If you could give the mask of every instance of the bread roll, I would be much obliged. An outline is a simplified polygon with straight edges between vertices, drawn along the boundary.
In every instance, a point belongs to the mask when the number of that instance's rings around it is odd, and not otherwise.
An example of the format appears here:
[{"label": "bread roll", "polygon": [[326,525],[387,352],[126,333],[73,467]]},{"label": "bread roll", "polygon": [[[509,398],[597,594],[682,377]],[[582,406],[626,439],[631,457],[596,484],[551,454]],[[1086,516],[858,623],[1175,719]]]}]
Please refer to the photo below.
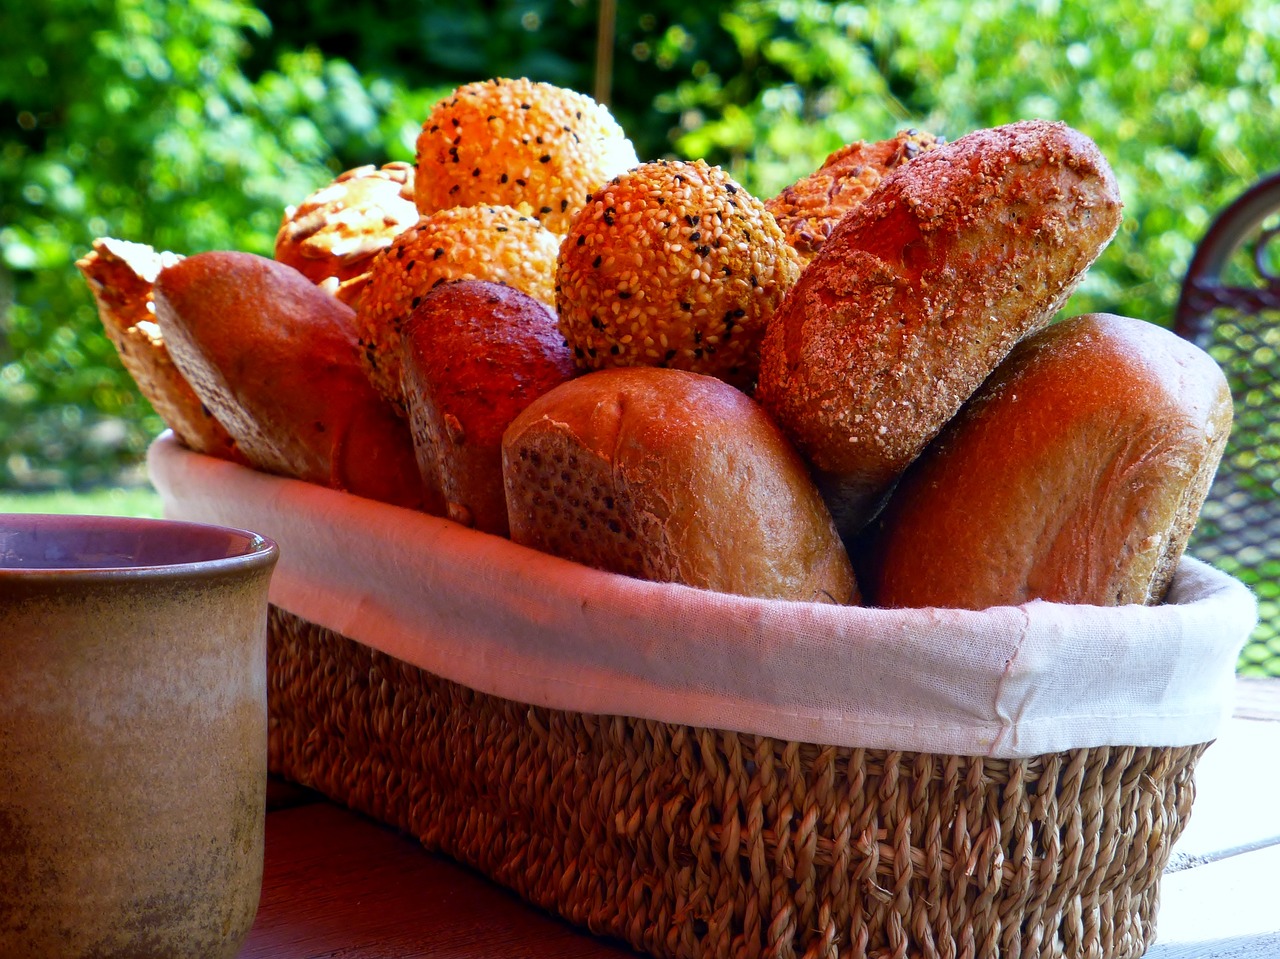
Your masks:
[{"label": "bread roll", "polygon": [[865,200],[891,170],[946,141],[927,133],[904,129],[891,139],[875,142],[853,142],[830,154],[819,169],[797,181],[766,202],[765,205],[805,264],[814,258],[845,214]]},{"label": "bread roll", "polygon": [[449,518],[493,534],[507,536],[508,526],[501,457],[502,434],[510,423],[533,399],[576,374],[572,354],[559,333],[554,313],[538,300],[512,287],[485,281],[466,280],[443,284],[425,295],[406,323],[403,341],[403,381],[419,468],[427,485],[441,489]]},{"label": "bread roll", "polygon": [[1102,606],[1161,601],[1210,485],[1231,426],[1232,404],[1224,374],[1206,353],[1167,330],[1142,321],[1101,313],[1064,320],[1022,343],[905,475],[876,524],[874,555],[862,582],[874,603],[894,607],[944,606],[978,609],[1034,599]]},{"label": "bread roll", "polygon": [[245,462],[231,435],[203,403],[175,365],[164,342],[153,306],[153,284],[160,270],[183,259],[179,254],[156,251],[152,246],[109,238],[95,239],[92,251],[76,262],[92,292],[105,333],[117,351],[123,366],[155,411],[185,446],[198,452],[238,462]]},{"label": "bread roll", "polygon": [[390,245],[395,236],[414,225],[419,217],[414,198],[414,166],[396,161],[379,167],[368,165],[348,170],[295,206],[286,209],[276,237],[274,258],[291,266],[317,284],[322,285],[354,308],[358,302],[358,291],[363,291],[370,265],[376,254]]},{"label": "bread roll", "polygon": [[653,161],[623,173],[595,191],[560,246],[555,275],[555,300],[562,331],[581,369],[597,369],[637,365],[667,367],[716,376],[746,391],[754,388],[765,327],[799,274],[801,263],[770,213],[720,168],[698,161]]},{"label": "bread roll", "polygon": [[836,603],[857,603],[858,594],[849,561],[825,507],[798,455],[759,407],[742,392],[711,376],[649,366],[592,372],[555,388],[531,404],[514,420],[503,439],[503,462],[512,541],[585,564],[640,578],[750,596]]},{"label": "bread roll", "polygon": [[434,105],[427,116],[416,142],[417,183],[416,201],[423,216],[456,206],[509,206],[537,219],[549,232],[562,236],[592,190],[638,162],[633,146],[606,106],[581,93],[530,79],[497,78],[462,85]]},{"label": "bread roll", "polygon": [[1020,338],[1047,324],[1118,228],[1121,206],[1114,177],[1093,142],[1059,122],[1027,121],[973,133],[924,153],[885,176],[877,190],[844,218],[776,313],[764,340],[758,398],[815,466],[820,484],[844,535],[849,535],[866,522],[891,484]]},{"label": "bread roll", "polygon": [[257,255],[234,252],[211,252],[194,255],[161,271],[154,287],[160,327],[176,364],[199,395],[227,427],[250,462],[257,468],[403,506],[442,509],[438,494],[426,497],[418,474],[408,425],[370,385],[357,356],[351,309],[324,292],[291,267]]},{"label": "bread roll", "polygon": [[408,413],[402,391],[401,340],[407,319],[428,292],[442,283],[463,279],[480,279],[510,285],[548,304],[554,302],[554,278],[558,239],[535,220],[507,207],[454,207],[423,216],[415,226],[396,237],[391,246],[374,260],[354,319],[367,376],[403,415]]}]

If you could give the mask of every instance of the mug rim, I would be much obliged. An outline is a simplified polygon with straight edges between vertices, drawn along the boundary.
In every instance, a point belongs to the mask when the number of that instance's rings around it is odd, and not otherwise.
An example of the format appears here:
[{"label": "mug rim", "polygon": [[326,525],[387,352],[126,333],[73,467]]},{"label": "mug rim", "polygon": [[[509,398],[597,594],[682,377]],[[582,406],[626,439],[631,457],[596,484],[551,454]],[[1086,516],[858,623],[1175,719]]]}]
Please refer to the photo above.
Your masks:
[{"label": "mug rim", "polygon": [[[162,518],[88,514],[0,513],[0,582],[80,581],[203,577],[240,573],[273,566],[278,559],[279,547],[273,539],[252,531],[228,526]],[[207,554],[190,559],[160,562],[58,564],[55,560],[46,565],[11,565],[6,539],[9,534],[36,533],[41,530],[59,533],[139,534],[144,537],[182,532],[187,536],[206,537],[212,545],[220,538],[228,545],[224,554],[211,546]]]}]

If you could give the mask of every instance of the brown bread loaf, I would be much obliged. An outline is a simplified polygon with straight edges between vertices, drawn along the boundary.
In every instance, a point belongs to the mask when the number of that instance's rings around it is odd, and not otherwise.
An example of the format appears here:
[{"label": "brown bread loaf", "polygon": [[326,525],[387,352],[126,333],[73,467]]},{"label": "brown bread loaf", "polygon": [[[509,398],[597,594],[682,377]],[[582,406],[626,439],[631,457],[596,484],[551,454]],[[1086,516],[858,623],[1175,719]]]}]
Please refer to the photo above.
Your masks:
[{"label": "brown bread loaf", "polygon": [[511,424],[502,443],[511,540],[584,564],[648,580],[679,583],[720,592],[791,600],[846,603],[859,601],[852,570],[833,523],[800,457],[759,407],[736,388],[708,375],[651,367],[631,367],[589,373],[553,389],[529,405]]},{"label": "brown bread loaf", "polygon": [[1061,322],[1021,343],[902,479],[876,525],[871,559],[862,582],[874,604],[895,607],[945,606],[977,609],[1038,599],[1103,606],[1161,601],[1211,483],[1231,426],[1232,403],[1223,373],[1207,354],[1171,332],[1144,321],[1092,313]]},{"label": "brown bread loaf", "polygon": [[576,374],[573,356],[558,330],[555,314],[544,304],[517,289],[488,281],[464,280],[440,285],[427,293],[406,323],[402,342],[402,376],[419,468],[428,486],[442,490],[448,517],[458,522],[496,535],[507,535],[508,526],[501,458],[502,435],[509,424],[533,399]]},{"label": "brown bread loaf", "polygon": [[160,270],[183,259],[179,254],[157,251],[149,245],[108,238],[95,239],[92,250],[76,263],[92,292],[105,333],[117,351],[123,366],[155,411],[183,444],[195,451],[237,462],[245,462],[231,435],[203,403],[175,365],[164,342],[154,311],[153,284]]},{"label": "brown bread loaf", "polygon": [[1090,139],[1060,123],[1026,121],[973,133],[923,153],[889,173],[872,193],[842,220],[775,315],[764,338],[757,397],[817,469],[818,483],[846,537],[863,525],[893,482],[1020,338],[1047,324],[1118,228],[1121,206],[1115,180],[1104,158]]},{"label": "brown bread loaf", "polygon": [[172,357],[192,387],[233,436],[250,463],[257,468],[404,506],[440,509],[439,496],[425,497],[417,470],[408,425],[369,383],[358,357],[351,309],[320,289],[293,268],[262,256],[236,252],[211,252],[194,255],[161,271],[154,286],[157,315]]}]

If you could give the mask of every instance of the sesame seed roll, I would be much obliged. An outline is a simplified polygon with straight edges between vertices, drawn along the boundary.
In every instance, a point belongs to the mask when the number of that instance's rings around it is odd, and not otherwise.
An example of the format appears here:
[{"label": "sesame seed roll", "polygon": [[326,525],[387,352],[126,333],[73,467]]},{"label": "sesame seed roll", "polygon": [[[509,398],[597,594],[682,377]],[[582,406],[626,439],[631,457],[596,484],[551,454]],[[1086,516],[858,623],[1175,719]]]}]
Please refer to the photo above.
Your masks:
[{"label": "sesame seed roll", "polygon": [[641,365],[682,369],[716,376],[744,390],[752,389],[758,368],[760,343],[767,321],[799,275],[800,262],[770,212],[719,168],[700,161],[651,161],[617,177],[594,193],[561,245],[556,271],[556,303],[562,332],[583,369]]},{"label": "sesame seed roll", "polygon": [[495,79],[463,85],[432,107],[417,141],[417,205],[423,214],[458,205],[502,204],[537,218],[548,229],[562,236],[593,188],[638,163],[634,147],[606,107],[583,94],[528,79]]},{"label": "sesame seed roll", "polygon": [[558,238],[533,219],[505,206],[471,206],[442,210],[421,218],[417,225],[398,235],[391,245],[372,262],[368,284],[361,298],[355,321],[363,359],[374,385],[403,411],[401,379],[401,335],[405,322],[427,292],[443,282],[468,278],[507,284],[550,306],[554,303],[553,281]]}]

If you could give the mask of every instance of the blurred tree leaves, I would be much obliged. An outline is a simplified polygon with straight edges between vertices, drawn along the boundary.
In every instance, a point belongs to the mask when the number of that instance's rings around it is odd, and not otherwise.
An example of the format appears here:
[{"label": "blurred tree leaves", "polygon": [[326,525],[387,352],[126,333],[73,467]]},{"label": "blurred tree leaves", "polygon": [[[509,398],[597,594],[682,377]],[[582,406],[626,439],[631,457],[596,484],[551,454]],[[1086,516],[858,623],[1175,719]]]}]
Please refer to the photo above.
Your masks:
[{"label": "blurred tree leaves", "polygon": [[[411,156],[419,123],[433,101],[459,83],[494,76],[528,76],[592,92],[598,8],[596,0],[298,0],[44,0],[39,4],[7,4],[0,53],[0,486],[96,483],[134,467],[160,424],[128,380],[99,328],[91,299],[73,264],[97,235],[112,235],[182,252],[224,247],[269,252],[281,211],[346,167]],[[1097,6],[1080,0],[925,0],[908,4],[837,3],[814,0],[712,0],[706,3],[619,0],[610,105],[644,156],[701,156],[723,165],[756,194],[769,195],[850,139],[877,139],[913,125],[954,138],[973,128],[1033,115],[1065,120],[1093,137],[1114,166],[1127,204],[1124,227],[1071,305],[1166,321],[1192,248],[1216,211],[1259,175],[1280,165],[1274,132],[1280,128],[1280,8],[1264,0],[1174,0],[1158,5],[1132,0]]]}]

